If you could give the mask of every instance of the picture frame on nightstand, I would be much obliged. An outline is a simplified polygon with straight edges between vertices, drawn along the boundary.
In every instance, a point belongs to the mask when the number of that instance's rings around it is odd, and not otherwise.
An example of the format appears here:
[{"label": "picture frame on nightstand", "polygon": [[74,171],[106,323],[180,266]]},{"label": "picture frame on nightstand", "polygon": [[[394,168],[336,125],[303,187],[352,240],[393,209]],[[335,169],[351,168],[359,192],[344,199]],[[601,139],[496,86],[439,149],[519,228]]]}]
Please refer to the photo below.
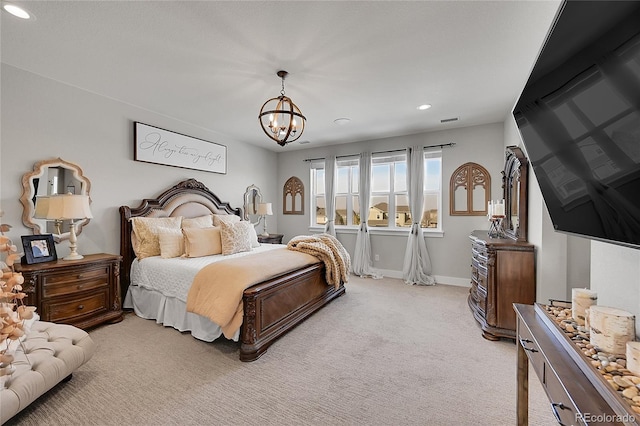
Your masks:
[{"label": "picture frame on nightstand", "polygon": [[57,255],[53,237],[53,234],[44,234],[42,235],[33,235],[21,236],[24,255],[22,259],[25,264],[33,264],[53,261],[57,260]]}]

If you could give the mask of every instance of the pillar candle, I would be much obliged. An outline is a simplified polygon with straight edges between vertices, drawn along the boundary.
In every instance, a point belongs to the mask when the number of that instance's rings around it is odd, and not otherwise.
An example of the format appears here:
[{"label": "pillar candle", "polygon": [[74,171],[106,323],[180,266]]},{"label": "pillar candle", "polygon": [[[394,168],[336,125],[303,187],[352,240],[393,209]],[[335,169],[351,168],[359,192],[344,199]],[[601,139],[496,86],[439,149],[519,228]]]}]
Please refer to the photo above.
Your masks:
[{"label": "pillar candle", "polygon": [[586,313],[584,312],[592,306],[597,304],[597,293],[588,289],[584,289],[574,288],[572,291],[572,318],[580,325],[585,325],[585,319]]}]

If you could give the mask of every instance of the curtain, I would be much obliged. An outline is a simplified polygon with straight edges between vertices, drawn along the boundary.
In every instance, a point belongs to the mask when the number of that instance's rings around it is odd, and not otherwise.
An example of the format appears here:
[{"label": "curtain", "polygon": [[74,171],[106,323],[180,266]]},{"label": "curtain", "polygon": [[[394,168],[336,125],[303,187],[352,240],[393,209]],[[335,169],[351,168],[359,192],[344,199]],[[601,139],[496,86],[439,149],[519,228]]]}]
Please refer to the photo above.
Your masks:
[{"label": "curtain", "polygon": [[362,152],[359,158],[359,183],[360,225],[358,230],[354,254],[352,264],[352,272],[362,277],[370,277],[376,279],[381,279],[382,275],[373,266],[371,258],[371,251],[370,236],[367,223],[370,200],[371,174],[371,152]]},{"label": "curtain", "polygon": [[423,213],[424,191],[423,187],[424,173],[424,150],[423,146],[415,146],[407,149],[407,156],[408,168],[407,183],[410,209],[412,221],[411,230],[408,239],[403,268],[403,279],[406,284],[427,285],[433,285],[436,283],[431,273],[431,263],[420,224]]},{"label": "curtain", "polygon": [[326,219],[325,232],[335,237],[336,236],[335,229],[335,187],[334,183],[335,181],[336,159],[335,155],[327,156],[325,160],[325,201]]}]

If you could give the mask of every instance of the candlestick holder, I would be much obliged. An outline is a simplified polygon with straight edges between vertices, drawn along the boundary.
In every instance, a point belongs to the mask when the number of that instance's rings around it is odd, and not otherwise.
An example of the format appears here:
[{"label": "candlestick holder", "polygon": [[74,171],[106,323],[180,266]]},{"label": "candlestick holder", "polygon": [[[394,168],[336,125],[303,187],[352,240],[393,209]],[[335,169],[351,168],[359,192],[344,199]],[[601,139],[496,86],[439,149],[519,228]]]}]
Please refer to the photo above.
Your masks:
[{"label": "candlestick holder", "polygon": [[488,236],[491,238],[503,238],[504,234],[502,227],[502,222],[505,217],[504,215],[493,215],[489,217],[489,221],[490,225],[489,224]]}]

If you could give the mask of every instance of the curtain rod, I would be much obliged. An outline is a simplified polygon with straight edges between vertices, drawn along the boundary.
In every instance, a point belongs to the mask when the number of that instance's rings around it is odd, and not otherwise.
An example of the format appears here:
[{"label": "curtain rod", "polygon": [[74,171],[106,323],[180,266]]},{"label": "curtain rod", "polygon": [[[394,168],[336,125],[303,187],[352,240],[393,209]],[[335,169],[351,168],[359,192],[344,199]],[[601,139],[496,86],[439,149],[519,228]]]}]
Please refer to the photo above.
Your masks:
[{"label": "curtain rod", "polygon": [[[457,144],[454,142],[449,143],[426,146],[422,149],[434,148],[438,147],[441,148],[448,147],[452,147],[456,145]],[[402,152],[406,151],[406,148],[402,149],[390,150],[384,151],[380,151],[372,152],[372,154],[382,154],[389,153]],[[324,160],[326,157],[316,158],[306,159],[303,161],[308,162],[320,160]],[[336,156],[336,159],[340,158],[351,157],[357,156],[359,154],[354,154],[350,155],[344,155]]]}]

